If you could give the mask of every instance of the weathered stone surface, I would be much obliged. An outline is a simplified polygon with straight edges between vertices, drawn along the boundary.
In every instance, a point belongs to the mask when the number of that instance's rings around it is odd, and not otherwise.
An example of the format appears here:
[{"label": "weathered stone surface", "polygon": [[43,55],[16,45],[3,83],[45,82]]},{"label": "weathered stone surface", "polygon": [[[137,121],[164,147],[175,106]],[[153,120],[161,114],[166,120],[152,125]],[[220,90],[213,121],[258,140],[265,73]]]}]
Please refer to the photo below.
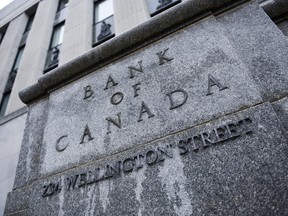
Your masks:
[{"label": "weathered stone surface", "polygon": [[[21,146],[21,138],[22,140],[27,115],[22,113],[22,116],[18,116],[18,118],[15,118],[15,113],[5,118],[6,122],[0,126],[0,134],[1,148],[5,150],[0,151],[0,210],[0,215],[3,215],[5,207],[6,198],[8,193],[12,190],[15,177],[15,174],[18,161],[18,158]],[[18,134],[13,136],[10,134]]]},{"label": "weathered stone surface", "polygon": [[[25,187],[29,192],[25,203],[13,206],[9,197],[7,214],[23,211],[30,215],[194,215],[288,215],[286,206],[288,169],[287,157],[286,110],[286,99],[274,102],[272,107],[269,102],[287,96],[287,57],[288,47],[286,38],[262,10],[255,3],[248,3],[232,8],[220,8],[231,1],[195,1],[185,1],[161,16],[163,20],[156,18],[126,33],[40,78],[38,83],[21,93],[23,101],[27,102],[38,99],[31,104],[15,183],[15,191],[8,196],[14,197]],[[176,17],[169,26],[168,14]],[[50,94],[47,98],[39,100],[40,95]],[[141,29],[144,37],[139,37]],[[20,195],[19,201],[26,195]],[[197,15],[199,20],[195,23]]]},{"label": "weathered stone surface", "polygon": [[274,102],[272,104],[274,109],[282,123],[285,129],[288,131],[288,98],[286,97],[282,99]]},{"label": "weathered stone surface", "polygon": [[19,157],[19,161],[17,166],[15,182],[14,183],[14,189],[19,188],[31,183],[38,177],[38,170],[41,163],[41,155],[40,153],[42,149],[43,130],[44,130],[46,122],[46,116],[47,118],[46,111],[48,110],[47,105],[47,100],[41,100],[36,103],[30,106],[23,138],[22,145]]},{"label": "weathered stone surface", "polygon": [[249,3],[245,6],[241,7],[236,11],[231,11],[222,16],[220,16],[216,19],[226,28],[226,33],[225,35],[229,40],[231,44],[235,49],[236,53],[249,69],[252,77],[258,85],[264,100],[268,100],[280,98],[287,95],[288,91],[287,85],[288,79],[287,73],[288,57],[287,59],[288,51],[288,40],[261,8],[257,4]]},{"label": "weathered stone surface", "polygon": [[[29,198],[31,190],[32,189],[25,187],[27,188],[18,189],[14,191],[9,193],[7,197],[5,209],[4,215],[9,214],[17,212],[21,212],[24,213],[21,211],[28,209],[29,207]],[[22,214],[20,213],[19,213],[20,215]]]},{"label": "weathered stone surface", "polygon": [[28,210],[25,210],[21,211],[14,213],[6,215],[4,216],[29,216],[29,214]]},{"label": "weathered stone surface", "polygon": [[[219,1],[201,0],[189,0],[177,5],[169,10],[160,14],[132,29],[119,35],[111,40],[107,43],[104,43],[92,50],[74,59],[68,63],[40,77],[37,83],[19,93],[21,99],[25,104],[30,103],[34,100],[39,98],[44,95],[49,93],[50,90],[56,86],[62,85],[65,82],[70,81],[88,72],[93,67],[98,67],[107,64],[107,62],[111,62],[120,56],[124,56],[155,41],[156,40],[178,30],[190,23],[194,23],[200,17],[212,11],[216,11],[221,8],[228,8],[239,3],[247,1],[245,0],[223,0]],[[173,19],[170,18],[172,13]]]},{"label": "weathered stone surface", "polygon": [[[284,130],[273,109],[269,104],[263,104],[219,119],[167,137],[137,148],[123,152],[90,165],[83,166],[37,182],[30,200],[29,215],[47,215],[47,211],[52,215],[205,215],[284,215],[288,214],[286,206],[288,166],[287,161],[288,148]],[[118,161],[122,161],[122,167],[120,173],[109,177],[108,173],[104,179],[91,183],[92,177],[86,179],[84,174],[90,171],[95,175],[97,169],[110,165],[115,167]],[[197,147],[193,147],[193,143],[184,144],[181,140],[186,141],[190,138],[207,132],[214,144],[206,142],[206,148],[201,140],[194,139]],[[58,189],[50,196],[42,197],[45,187],[52,183],[56,183],[61,180]],[[67,189],[68,183],[67,178],[71,179],[79,174],[74,188]],[[124,161],[128,158],[134,158],[133,170],[125,172],[132,164]],[[226,127],[219,139],[214,136],[213,129],[219,131]],[[141,167],[135,157],[143,154]],[[157,152],[158,159],[156,161],[153,153],[146,155],[151,150]],[[160,149],[165,150],[170,156],[161,153]],[[226,125],[230,128],[232,133],[229,135]],[[188,152],[185,153],[183,146],[187,146]],[[49,188],[47,193],[52,193]],[[178,142],[182,143],[180,148]]]},{"label": "weathered stone surface", "polygon": [[[49,97],[49,108],[47,124],[44,132],[43,143],[43,163],[41,167],[41,173],[46,174],[65,169],[77,164],[107,156],[171,133],[191,127],[202,122],[210,120],[262,101],[256,86],[249,77],[249,71],[238,57],[225,36],[221,27],[211,15],[210,17],[179,32],[155,43],[151,46],[104,67],[89,75],[52,92]],[[61,148],[68,147],[61,152],[57,152],[55,146],[58,141]],[[121,127],[108,122],[106,118],[110,118],[119,124],[121,118]],[[142,111],[148,111],[140,117],[141,109],[143,102],[146,107]],[[181,106],[175,107],[182,104],[185,99],[187,93],[187,101]],[[118,104],[112,104],[111,99],[115,99]],[[89,129],[90,135],[83,136]],[[163,54],[164,58],[159,59],[159,55]],[[132,70],[128,67],[137,68]],[[121,96],[123,99],[120,103]]]}]

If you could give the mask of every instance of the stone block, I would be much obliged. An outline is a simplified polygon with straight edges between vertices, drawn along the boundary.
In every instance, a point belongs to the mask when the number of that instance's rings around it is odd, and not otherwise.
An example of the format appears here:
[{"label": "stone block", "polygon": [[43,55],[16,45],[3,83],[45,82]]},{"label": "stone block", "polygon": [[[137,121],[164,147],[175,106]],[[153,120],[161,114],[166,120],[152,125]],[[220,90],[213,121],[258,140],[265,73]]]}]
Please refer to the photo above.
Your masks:
[{"label": "stone block", "polygon": [[[25,203],[29,215],[172,215],[288,215],[286,206],[288,169],[287,156],[288,150],[284,119],[286,98],[271,105],[269,101],[275,101],[287,95],[287,41],[285,37],[259,6],[252,2],[245,3],[225,1],[194,1],[184,2],[132,30],[117,37],[43,76],[31,87],[23,91],[20,96],[30,107],[15,183],[16,190],[9,195],[14,197],[23,186],[30,192]],[[10,198],[7,207],[10,214],[24,209],[10,206]]]},{"label": "stone block", "polygon": [[247,3],[246,6],[242,6],[237,10],[228,12],[223,15],[218,17],[217,21],[222,24],[226,31],[225,35],[229,40],[231,44],[235,49],[235,51],[239,57],[250,70],[250,75],[255,81],[259,87],[259,89],[264,100],[274,100],[286,96],[288,92],[287,85],[288,79],[287,72],[288,58],[286,57],[288,54],[288,43],[287,39],[279,29],[258,5],[253,3]]},{"label": "stone block", "polygon": [[43,131],[45,127],[46,121],[46,112],[48,108],[47,105],[47,100],[41,100],[36,103],[30,106],[23,137],[22,144],[19,156],[19,161],[17,167],[15,180],[14,185],[14,189],[15,189],[31,184],[33,180],[35,180],[38,176],[38,171],[42,160],[40,156],[41,156],[42,145]]},{"label": "stone block", "polygon": [[61,171],[82,163],[99,159],[153,140],[158,138],[219,117],[226,114],[254,105],[262,101],[258,88],[250,77],[248,69],[237,56],[234,49],[223,33],[222,29],[213,16],[210,17],[159,41],[154,44],[101,68],[78,80],[51,92],[49,99],[49,110],[43,138],[41,174],[45,175]]},{"label": "stone block", "polygon": [[218,119],[166,137],[130,150],[109,157],[95,163],[75,168],[54,176],[35,182],[29,208],[30,215],[56,215],[176,215],[284,215],[288,214],[286,206],[288,166],[287,161],[287,153],[288,149],[284,129],[270,104],[262,104]]},{"label": "stone block", "polygon": [[[5,210],[4,215],[9,215],[14,213],[19,212],[19,215],[22,215],[23,211],[28,209],[30,204],[29,205],[31,189],[28,187],[25,188],[19,189],[13,191],[9,193],[7,197]],[[23,215],[25,215],[24,213]]]}]

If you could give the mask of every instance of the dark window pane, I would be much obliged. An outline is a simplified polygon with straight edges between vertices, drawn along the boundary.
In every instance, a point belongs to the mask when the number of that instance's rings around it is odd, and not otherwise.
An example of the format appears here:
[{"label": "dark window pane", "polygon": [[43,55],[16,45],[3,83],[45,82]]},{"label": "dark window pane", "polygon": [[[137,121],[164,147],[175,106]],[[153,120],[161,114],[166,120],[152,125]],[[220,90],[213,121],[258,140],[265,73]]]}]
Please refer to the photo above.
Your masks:
[{"label": "dark window pane", "polygon": [[28,21],[27,24],[25,31],[26,32],[30,30],[34,19],[35,14],[34,14],[30,16]]},{"label": "dark window pane", "polygon": [[93,44],[95,44],[103,42],[109,39],[115,35],[114,21],[114,17],[113,15],[109,17],[95,24],[94,23],[93,30]]},{"label": "dark window pane", "polygon": [[11,92],[8,92],[4,94],[1,102],[0,109],[0,116],[4,116],[5,114],[5,110],[6,112],[7,107]]},{"label": "dark window pane", "polygon": [[2,31],[4,32],[0,32],[0,44],[1,44],[6,32],[7,31]]},{"label": "dark window pane", "polygon": [[68,2],[69,4],[68,0],[59,0],[58,11],[59,11],[66,7],[67,5],[68,7]]},{"label": "dark window pane", "polygon": [[11,71],[18,70],[19,65],[24,51],[24,47],[22,47],[18,49],[18,52],[14,63],[13,67]]},{"label": "dark window pane", "polygon": [[64,34],[64,23],[55,27],[54,28],[52,38],[51,44],[50,48],[56,47],[58,45],[62,43]]}]

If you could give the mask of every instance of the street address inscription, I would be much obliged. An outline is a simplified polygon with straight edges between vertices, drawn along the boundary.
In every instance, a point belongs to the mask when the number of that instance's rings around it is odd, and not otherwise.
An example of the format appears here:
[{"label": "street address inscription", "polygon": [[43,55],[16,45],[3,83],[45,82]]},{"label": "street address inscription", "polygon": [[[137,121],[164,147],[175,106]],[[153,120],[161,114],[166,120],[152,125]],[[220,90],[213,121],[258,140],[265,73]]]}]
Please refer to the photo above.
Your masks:
[{"label": "street address inscription", "polygon": [[152,147],[148,149],[140,151],[128,157],[115,161],[108,162],[101,166],[97,166],[70,176],[63,176],[56,180],[50,182],[46,182],[43,186],[42,197],[48,197],[61,192],[61,190],[72,190],[94,184],[100,181],[136,171],[146,166],[151,166],[162,162],[167,159],[173,159],[174,154],[186,155],[190,152],[198,152],[214,145],[238,138],[247,134],[252,133],[252,118],[244,118],[234,121],[230,121],[227,123],[223,124],[208,131],[204,130],[196,134],[190,134],[187,138],[179,140],[175,140],[175,143],[170,143],[163,147]]}]

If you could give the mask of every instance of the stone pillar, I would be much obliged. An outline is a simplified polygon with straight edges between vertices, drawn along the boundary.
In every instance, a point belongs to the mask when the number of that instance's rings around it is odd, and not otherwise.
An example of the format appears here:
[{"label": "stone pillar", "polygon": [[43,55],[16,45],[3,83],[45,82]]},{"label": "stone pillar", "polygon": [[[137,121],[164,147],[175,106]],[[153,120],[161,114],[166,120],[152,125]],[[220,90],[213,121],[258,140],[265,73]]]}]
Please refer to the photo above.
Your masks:
[{"label": "stone pillar", "polygon": [[[5,35],[0,46],[0,57],[1,61],[0,68],[0,99],[2,98],[3,94],[9,74],[13,66],[14,61],[16,57],[21,38],[25,28],[28,18],[25,14],[21,14],[21,15],[17,17],[9,23],[9,25]],[[7,109],[6,112],[7,114]]]},{"label": "stone pillar", "polygon": [[[43,73],[47,52],[49,45],[53,28],[53,24],[58,4],[58,0],[44,0],[39,2],[39,3],[31,29],[29,33],[24,52],[20,63],[18,72],[15,80],[10,99],[7,109],[8,113],[12,112],[24,106],[24,105],[20,100],[18,96],[18,92],[23,89],[35,82]],[[20,39],[22,35],[21,33]]]},{"label": "stone pillar", "polygon": [[114,0],[114,8],[115,34],[118,35],[128,30],[145,21],[150,18],[150,17],[147,5],[146,0],[121,0],[123,1]]},{"label": "stone pillar", "polygon": [[70,0],[69,3],[67,17],[66,15],[65,27],[64,38],[61,50],[60,57],[59,66],[78,56],[92,48],[92,33],[93,11],[93,1],[89,0]]}]

